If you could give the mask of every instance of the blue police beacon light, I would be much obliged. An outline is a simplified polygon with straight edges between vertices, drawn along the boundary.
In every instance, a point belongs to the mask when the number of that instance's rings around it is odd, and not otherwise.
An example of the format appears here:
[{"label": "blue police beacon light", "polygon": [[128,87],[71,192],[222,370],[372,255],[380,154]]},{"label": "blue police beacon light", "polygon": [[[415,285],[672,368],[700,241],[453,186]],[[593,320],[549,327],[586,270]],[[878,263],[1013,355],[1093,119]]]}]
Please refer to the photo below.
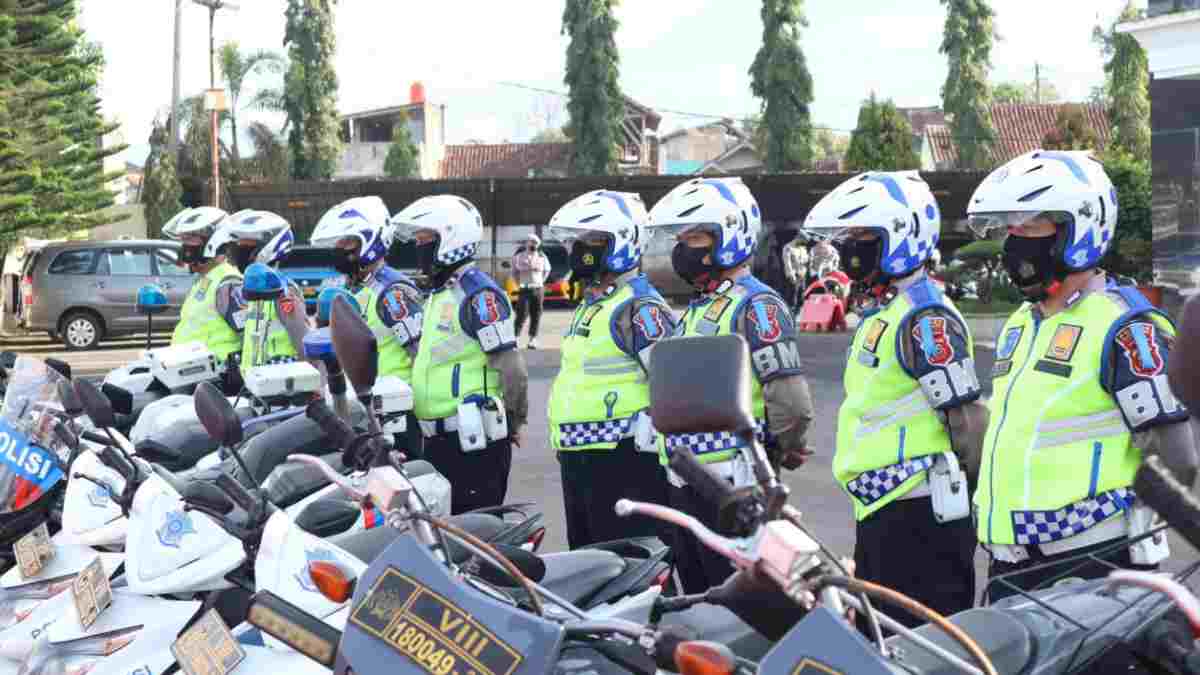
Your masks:
[{"label": "blue police beacon light", "polygon": [[262,263],[253,263],[246,270],[243,276],[243,295],[246,300],[253,301],[272,300],[282,297],[286,288],[286,283],[282,275],[277,271]]},{"label": "blue police beacon light", "polygon": [[342,288],[329,287],[322,290],[319,295],[317,301],[317,323],[321,328],[329,325],[333,303],[338,296],[343,296],[356,312],[361,313],[361,308],[356,298],[350,293]]}]

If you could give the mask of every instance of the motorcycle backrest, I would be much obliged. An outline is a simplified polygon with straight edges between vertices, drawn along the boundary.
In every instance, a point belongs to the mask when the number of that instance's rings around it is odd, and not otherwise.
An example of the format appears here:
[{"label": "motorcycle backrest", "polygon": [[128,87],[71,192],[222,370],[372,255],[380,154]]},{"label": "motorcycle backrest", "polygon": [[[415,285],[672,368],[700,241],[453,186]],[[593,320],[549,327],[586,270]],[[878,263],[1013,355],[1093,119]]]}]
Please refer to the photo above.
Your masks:
[{"label": "motorcycle backrest", "polygon": [[754,427],[750,393],[750,364],[747,342],[739,335],[730,335],[685,337],[661,341],[655,345],[652,352],[649,375],[651,404],[650,414],[656,429],[663,433],[701,433],[725,431],[735,432]]},{"label": "motorcycle backrest", "polygon": [[95,425],[99,428],[116,427],[116,421],[112,405],[106,396],[92,383],[86,380],[74,381],[75,388],[84,410]]},{"label": "motorcycle backrest", "polygon": [[243,436],[242,423],[234,408],[220,391],[210,383],[204,382],[198,385],[194,397],[197,416],[212,438],[227,447],[233,447],[241,443]]},{"label": "motorcycle backrest", "polygon": [[70,380],[72,377],[72,372],[70,364],[58,359],[52,358],[46,358],[45,363],[48,367],[57,372],[65,378]]},{"label": "motorcycle backrest", "polygon": [[330,329],[334,350],[346,374],[359,396],[368,394],[374,385],[378,375],[377,350],[377,343],[373,333],[363,318],[344,297],[339,296],[333,299]]},{"label": "motorcycle backrest", "polygon": [[74,417],[84,412],[83,405],[77,393],[70,380],[60,380],[57,385],[58,394],[64,410],[69,416]]}]

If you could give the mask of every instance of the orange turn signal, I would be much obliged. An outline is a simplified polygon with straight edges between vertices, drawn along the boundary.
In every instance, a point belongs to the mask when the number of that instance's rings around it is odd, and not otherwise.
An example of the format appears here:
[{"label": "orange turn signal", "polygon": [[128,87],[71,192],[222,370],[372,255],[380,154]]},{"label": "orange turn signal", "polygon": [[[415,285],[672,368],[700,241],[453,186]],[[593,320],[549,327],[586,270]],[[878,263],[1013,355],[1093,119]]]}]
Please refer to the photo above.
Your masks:
[{"label": "orange turn signal", "polygon": [[309,563],[308,568],[310,576],[317,587],[326,598],[337,603],[343,603],[351,598],[353,591],[353,582],[338,565],[325,561],[314,561]]},{"label": "orange turn signal", "polygon": [[734,671],[735,663],[734,656],[729,648],[719,643],[707,641],[687,641],[679,644],[675,651],[674,659],[679,672],[683,675],[730,675]]}]

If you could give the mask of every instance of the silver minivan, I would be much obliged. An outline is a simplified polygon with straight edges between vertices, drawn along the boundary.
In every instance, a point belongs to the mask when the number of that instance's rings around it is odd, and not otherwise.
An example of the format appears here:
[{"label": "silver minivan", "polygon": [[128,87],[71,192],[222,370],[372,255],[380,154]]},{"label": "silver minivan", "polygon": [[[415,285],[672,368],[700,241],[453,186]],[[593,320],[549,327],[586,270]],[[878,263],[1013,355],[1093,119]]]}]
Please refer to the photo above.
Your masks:
[{"label": "silver minivan", "polygon": [[170,308],[153,318],[154,331],[173,329],[178,322],[181,307],[196,277],[178,261],[179,243],[154,240],[118,240],[103,242],[67,242],[50,244],[26,261],[21,281],[22,326],[29,331],[43,331],[63,343],[68,350],[95,349],[101,339],[144,332],[147,325],[146,317],[135,311],[135,294],[142,285],[157,284],[166,292]]}]

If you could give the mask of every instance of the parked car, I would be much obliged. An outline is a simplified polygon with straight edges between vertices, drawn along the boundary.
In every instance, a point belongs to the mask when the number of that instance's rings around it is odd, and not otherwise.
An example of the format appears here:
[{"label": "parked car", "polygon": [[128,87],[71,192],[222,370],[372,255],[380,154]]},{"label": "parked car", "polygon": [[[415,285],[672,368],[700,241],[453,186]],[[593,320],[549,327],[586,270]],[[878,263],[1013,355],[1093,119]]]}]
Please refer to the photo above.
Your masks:
[{"label": "parked car", "polygon": [[142,240],[101,241],[51,243],[26,260],[21,280],[22,310],[20,325],[30,331],[44,331],[53,339],[62,341],[68,350],[94,349],[102,339],[143,332],[147,325],[146,317],[135,312],[136,290],[146,284],[157,284],[166,292],[170,308],[153,318],[153,327],[158,330],[173,329],[178,322],[182,305],[196,278],[178,259],[180,245],[174,242]]},{"label": "parked car", "polygon": [[[559,303],[574,304],[582,294],[578,283],[572,283],[570,278],[569,255],[567,249],[559,242],[549,241],[544,243],[542,249],[551,264],[551,269],[544,284],[544,303]],[[511,257],[510,260],[500,262],[500,267],[506,272],[502,283],[511,300],[515,302],[518,295],[519,287],[512,269]]]},{"label": "parked car", "polygon": [[328,279],[336,277],[340,274],[334,267],[335,249],[306,246],[295,246],[279,264],[280,272],[286,277],[299,285],[304,294],[306,309],[310,314],[315,313],[317,297],[324,282]]}]

